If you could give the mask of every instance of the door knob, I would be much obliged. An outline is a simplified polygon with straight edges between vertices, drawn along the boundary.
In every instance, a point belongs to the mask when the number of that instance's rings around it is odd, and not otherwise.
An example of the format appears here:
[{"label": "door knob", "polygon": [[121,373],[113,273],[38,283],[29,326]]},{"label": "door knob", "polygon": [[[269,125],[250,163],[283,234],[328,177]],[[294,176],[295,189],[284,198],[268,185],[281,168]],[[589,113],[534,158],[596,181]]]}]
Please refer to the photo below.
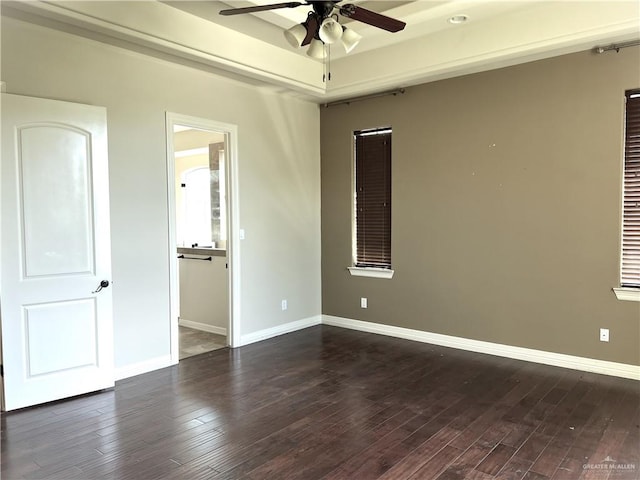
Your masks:
[{"label": "door knob", "polygon": [[104,288],[108,287],[110,283],[109,282],[108,280],[102,280],[96,290],[91,293],[97,293],[101,291]]}]

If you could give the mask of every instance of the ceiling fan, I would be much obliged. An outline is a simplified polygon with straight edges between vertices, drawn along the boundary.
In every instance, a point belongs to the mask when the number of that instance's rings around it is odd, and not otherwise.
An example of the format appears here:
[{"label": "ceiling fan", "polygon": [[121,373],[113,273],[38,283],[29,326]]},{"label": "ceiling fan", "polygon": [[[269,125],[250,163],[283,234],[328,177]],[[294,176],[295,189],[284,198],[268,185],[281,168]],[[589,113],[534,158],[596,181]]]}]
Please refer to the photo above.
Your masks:
[{"label": "ceiling fan", "polygon": [[313,7],[305,21],[289,29],[284,32],[285,37],[290,44],[295,47],[309,46],[307,54],[313,58],[322,59],[324,55],[324,46],[340,41],[348,54],[358,43],[362,37],[352,30],[345,27],[338,22],[338,13],[345,17],[371,25],[390,32],[397,32],[405,28],[406,23],[352,4],[336,5],[342,0],[309,0],[305,2],[297,1],[220,10],[220,14],[225,16],[249,13],[285,8],[293,8],[305,5]]}]

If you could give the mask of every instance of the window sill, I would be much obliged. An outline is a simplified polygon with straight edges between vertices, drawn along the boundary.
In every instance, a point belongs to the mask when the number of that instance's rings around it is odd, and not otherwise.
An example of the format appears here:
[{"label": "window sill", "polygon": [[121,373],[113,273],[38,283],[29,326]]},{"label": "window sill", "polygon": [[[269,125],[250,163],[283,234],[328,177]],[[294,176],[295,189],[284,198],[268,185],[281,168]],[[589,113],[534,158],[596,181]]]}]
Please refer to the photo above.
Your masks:
[{"label": "window sill", "polygon": [[349,272],[353,276],[359,276],[366,277],[377,278],[392,279],[395,270],[388,269],[368,267],[348,267]]},{"label": "window sill", "polygon": [[618,300],[635,301],[640,303],[640,288],[619,287],[621,288],[612,288]]}]

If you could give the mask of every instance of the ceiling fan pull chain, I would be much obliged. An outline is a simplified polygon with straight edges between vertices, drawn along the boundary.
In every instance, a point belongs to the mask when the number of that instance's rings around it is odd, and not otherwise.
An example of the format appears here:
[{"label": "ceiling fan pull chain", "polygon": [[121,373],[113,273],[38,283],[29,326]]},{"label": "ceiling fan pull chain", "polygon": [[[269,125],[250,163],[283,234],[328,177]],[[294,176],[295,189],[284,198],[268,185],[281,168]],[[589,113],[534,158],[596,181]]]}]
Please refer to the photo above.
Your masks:
[{"label": "ceiling fan pull chain", "polygon": [[323,44],[323,76],[322,80],[325,84],[327,80],[327,48],[326,44]]},{"label": "ceiling fan pull chain", "polygon": [[324,54],[323,63],[323,82],[325,83],[331,80],[331,64],[330,45],[325,44],[323,54]]}]

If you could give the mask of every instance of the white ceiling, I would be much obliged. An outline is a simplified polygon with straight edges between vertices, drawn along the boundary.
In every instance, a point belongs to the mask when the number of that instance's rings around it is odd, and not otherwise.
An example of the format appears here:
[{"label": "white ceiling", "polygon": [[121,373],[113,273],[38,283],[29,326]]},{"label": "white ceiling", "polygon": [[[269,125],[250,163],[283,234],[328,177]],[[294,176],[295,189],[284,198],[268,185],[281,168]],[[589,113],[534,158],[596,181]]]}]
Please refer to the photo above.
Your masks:
[{"label": "white ceiling", "polygon": [[[305,49],[293,49],[284,39],[282,31],[305,20],[309,6],[232,16],[219,16],[219,9],[279,2],[283,0],[191,1],[6,1],[2,3],[3,13],[34,21],[38,19],[52,26],[109,42],[138,48],[201,68],[215,71],[267,88],[298,95],[320,103],[363,95],[587,49],[598,46],[640,39],[640,3],[636,0],[511,0],[466,0],[362,1],[344,0],[404,21],[408,24],[402,32],[392,33],[355,21],[348,25],[364,37],[359,45],[347,56],[339,46],[331,47],[331,81],[323,82],[323,63],[305,56]],[[447,21],[452,15],[467,14],[469,21],[455,26]]]}]

